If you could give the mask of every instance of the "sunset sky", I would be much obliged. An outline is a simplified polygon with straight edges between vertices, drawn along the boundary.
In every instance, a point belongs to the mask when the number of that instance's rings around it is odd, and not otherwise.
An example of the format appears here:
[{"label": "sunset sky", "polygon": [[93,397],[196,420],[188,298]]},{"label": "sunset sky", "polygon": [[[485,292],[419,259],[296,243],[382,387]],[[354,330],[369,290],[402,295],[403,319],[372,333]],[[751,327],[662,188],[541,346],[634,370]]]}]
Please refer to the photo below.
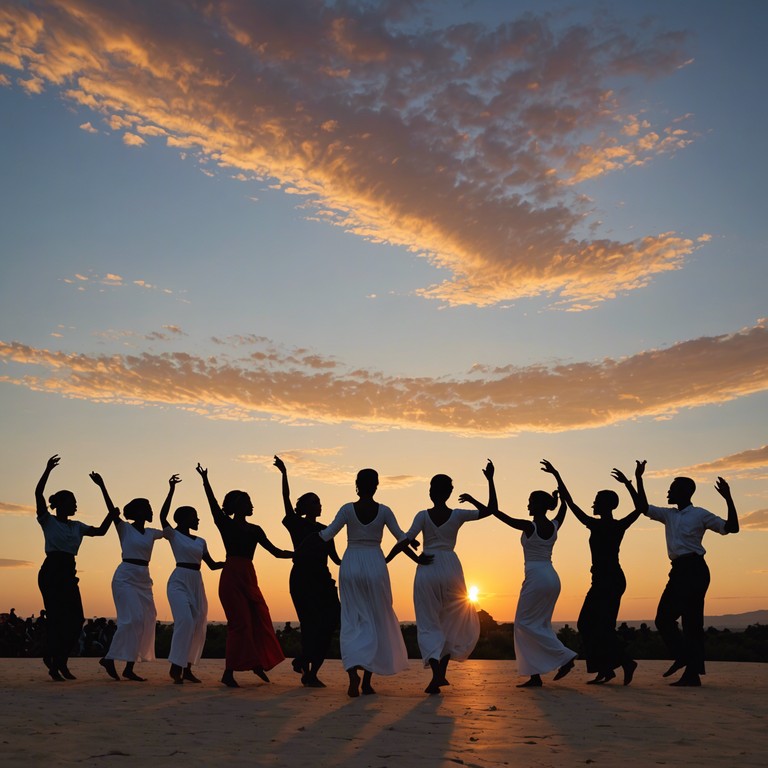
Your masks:
[{"label": "sunset sky", "polygon": [[[704,539],[713,576],[706,613],[723,614],[768,608],[768,348],[766,164],[768,4],[757,0],[649,0],[645,2],[228,0],[207,2],[5,0],[0,7],[0,396],[4,440],[0,446],[0,609],[28,615],[43,607],[36,580],[44,543],[33,513],[34,487],[50,454],[63,456],[46,489],[75,491],[81,521],[98,524],[105,510],[88,472],[100,471],[117,505],[148,496],[158,514],[172,472],[182,475],[175,502],[197,506],[212,556],[225,556],[194,468],[201,461],[220,500],[233,487],[250,492],[258,522],[277,546],[288,548],[274,453],[287,462],[294,498],[310,489],[321,495],[326,523],[353,494],[356,469],[374,466],[382,476],[378,499],[392,507],[403,529],[428,502],[428,481],[436,472],[452,475],[456,491],[487,498],[482,469],[489,456],[496,464],[501,509],[523,518],[528,493],[554,484],[538,468],[542,457],[556,464],[585,512],[601,487],[621,492],[620,516],[633,509],[609,470],[632,472],[635,458],[647,458],[649,497],[660,505],[675,473],[697,479],[696,503],[724,516],[726,507],[712,487],[718,474],[731,481],[743,533]],[[517,532],[492,519],[464,527],[457,550],[481,606],[500,621],[513,618],[524,566]],[[627,533],[621,554],[628,583],[620,619],[651,619],[669,570],[662,525],[642,519]],[[554,551],[563,587],[554,619],[575,620],[590,580],[586,530],[570,516]],[[112,530],[105,539],[86,539],[77,558],[86,616],[115,615],[109,584],[121,552]],[[296,619],[288,591],[289,564],[257,550],[256,570],[275,622]],[[390,568],[399,619],[412,621],[412,562],[400,557]],[[157,544],[151,568],[160,618],[171,619],[164,586],[174,563],[166,543]],[[204,572],[212,621],[225,618],[216,594],[218,574]]]}]

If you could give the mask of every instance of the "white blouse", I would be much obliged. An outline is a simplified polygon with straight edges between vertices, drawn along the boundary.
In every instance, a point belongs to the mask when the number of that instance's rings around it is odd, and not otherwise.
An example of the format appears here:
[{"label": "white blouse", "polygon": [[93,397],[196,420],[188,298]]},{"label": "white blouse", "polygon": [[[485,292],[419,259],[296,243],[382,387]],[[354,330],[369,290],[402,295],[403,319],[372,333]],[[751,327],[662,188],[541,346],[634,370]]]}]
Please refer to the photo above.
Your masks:
[{"label": "white blouse", "polygon": [[356,514],[353,503],[347,503],[341,507],[333,521],[323,530],[318,533],[322,540],[328,541],[337,535],[343,527],[347,526],[348,547],[372,548],[381,546],[384,527],[387,527],[398,542],[403,540],[406,535],[399,526],[391,509],[385,505],[379,503],[376,517],[368,524],[361,523]]},{"label": "white blouse", "polygon": [[204,539],[199,537],[192,538],[170,527],[163,528],[163,537],[169,540],[175,559],[176,563],[186,563],[199,565],[202,561],[204,555],[208,552],[206,543]]},{"label": "white blouse", "polygon": [[149,561],[151,557],[154,544],[157,539],[165,538],[162,530],[151,528],[145,528],[144,533],[139,532],[134,526],[123,520],[118,520],[117,525],[117,531],[121,545],[122,558]]}]

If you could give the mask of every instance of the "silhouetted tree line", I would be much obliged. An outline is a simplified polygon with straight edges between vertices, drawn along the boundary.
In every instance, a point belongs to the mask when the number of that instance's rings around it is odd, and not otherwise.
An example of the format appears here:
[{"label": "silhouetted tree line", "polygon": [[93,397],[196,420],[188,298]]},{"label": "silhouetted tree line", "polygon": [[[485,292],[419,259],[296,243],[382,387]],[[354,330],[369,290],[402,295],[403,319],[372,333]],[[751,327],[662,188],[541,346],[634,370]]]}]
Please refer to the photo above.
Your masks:
[{"label": "silhouetted tree line", "polygon": [[[707,659],[715,661],[768,662],[768,625],[754,624],[741,631],[718,630],[712,627],[707,630]],[[9,614],[0,614],[0,657],[42,657],[45,617],[21,619],[13,611]],[[486,611],[480,610],[480,638],[472,655],[473,659],[514,660],[513,623],[497,623]],[[626,644],[631,657],[635,659],[667,659],[667,651],[658,633],[646,624],[636,628],[622,622],[617,631]],[[79,641],[72,655],[91,657],[101,657],[106,653],[115,630],[114,621],[103,618],[90,619],[84,624]],[[209,624],[203,656],[207,658],[225,658],[226,624]],[[291,658],[301,654],[301,629],[289,622],[276,632],[286,657]],[[167,659],[174,625],[158,623],[156,629],[156,656]],[[415,623],[401,626],[409,658],[420,658]],[[578,631],[566,624],[557,634],[563,644],[581,654],[582,648]],[[340,658],[339,636],[336,632],[327,657],[333,659]]]}]

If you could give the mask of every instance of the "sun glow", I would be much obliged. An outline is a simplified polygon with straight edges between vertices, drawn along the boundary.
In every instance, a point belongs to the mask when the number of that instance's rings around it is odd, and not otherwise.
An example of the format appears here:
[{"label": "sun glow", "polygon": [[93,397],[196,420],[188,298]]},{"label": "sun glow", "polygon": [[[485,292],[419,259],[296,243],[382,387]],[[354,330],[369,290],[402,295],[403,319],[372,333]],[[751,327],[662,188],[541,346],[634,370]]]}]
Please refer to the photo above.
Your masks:
[{"label": "sun glow", "polygon": [[468,590],[468,597],[469,601],[473,603],[477,603],[479,599],[479,588],[476,586],[471,586]]}]

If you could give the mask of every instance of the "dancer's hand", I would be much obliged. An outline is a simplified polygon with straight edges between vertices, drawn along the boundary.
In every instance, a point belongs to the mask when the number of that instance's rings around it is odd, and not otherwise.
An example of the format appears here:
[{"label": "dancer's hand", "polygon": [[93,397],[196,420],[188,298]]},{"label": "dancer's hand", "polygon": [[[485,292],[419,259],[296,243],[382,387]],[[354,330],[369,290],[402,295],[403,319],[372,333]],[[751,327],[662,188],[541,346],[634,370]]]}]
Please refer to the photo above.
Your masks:
[{"label": "dancer's hand", "polygon": [[718,477],[715,486],[716,491],[725,499],[728,500],[731,498],[731,492],[730,487],[727,481],[723,477]]},{"label": "dancer's hand", "polygon": [[173,474],[169,479],[169,486],[174,489],[176,485],[181,482],[181,480],[178,474]]},{"label": "dancer's hand", "polygon": [[492,461],[488,458],[486,467],[482,470],[485,477],[490,480],[494,477],[495,469]]},{"label": "dancer's hand", "polygon": [[59,464],[60,460],[60,456],[57,454],[52,456],[47,460],[46,467],[46,472],[51,472]]},{"label": "dancer's hand", "polygon": [[646,467],[647,461],[645,460],[636,460],[635,474],[635,478],[638,479],[643,476]]},{"label": "dancer's hand", "polygon": [[286,467],[283,461],[278,457],[280,456],[275,455],[273,464],[281,473],[285,474],[287,471]]},{"label": "dancer's hand", "polygon": [[559,474],[555,467],[547,460],[543,460],[540,462],[542,465],[541,470],[547,473],[552,474],[557,478],[559,477]]},{"label": "dancer's hand", "polygon": [[89,475],[90,479],[100,488],[104,490],[105,484],[102,477],[98,472],[92,471]]},{"label": "dancer's hand", "polygon": [[626,485],[630,482],[626,476],[620,469],[614,468],[611,473],[611,476],[620,483]]},{"label": "dancer's hand", "polygon": [[475,506],[479,506],[479,502],[470,494],[466,493],[459,494],[458,501],[461,503],[469,503]]},{"label": "dancer's hand", "polygon": [[421,553],[423,554],[418,555],[416,559],[417,563],[421,565],[431,565],[434,559],[434,555],[427,554]]}]

